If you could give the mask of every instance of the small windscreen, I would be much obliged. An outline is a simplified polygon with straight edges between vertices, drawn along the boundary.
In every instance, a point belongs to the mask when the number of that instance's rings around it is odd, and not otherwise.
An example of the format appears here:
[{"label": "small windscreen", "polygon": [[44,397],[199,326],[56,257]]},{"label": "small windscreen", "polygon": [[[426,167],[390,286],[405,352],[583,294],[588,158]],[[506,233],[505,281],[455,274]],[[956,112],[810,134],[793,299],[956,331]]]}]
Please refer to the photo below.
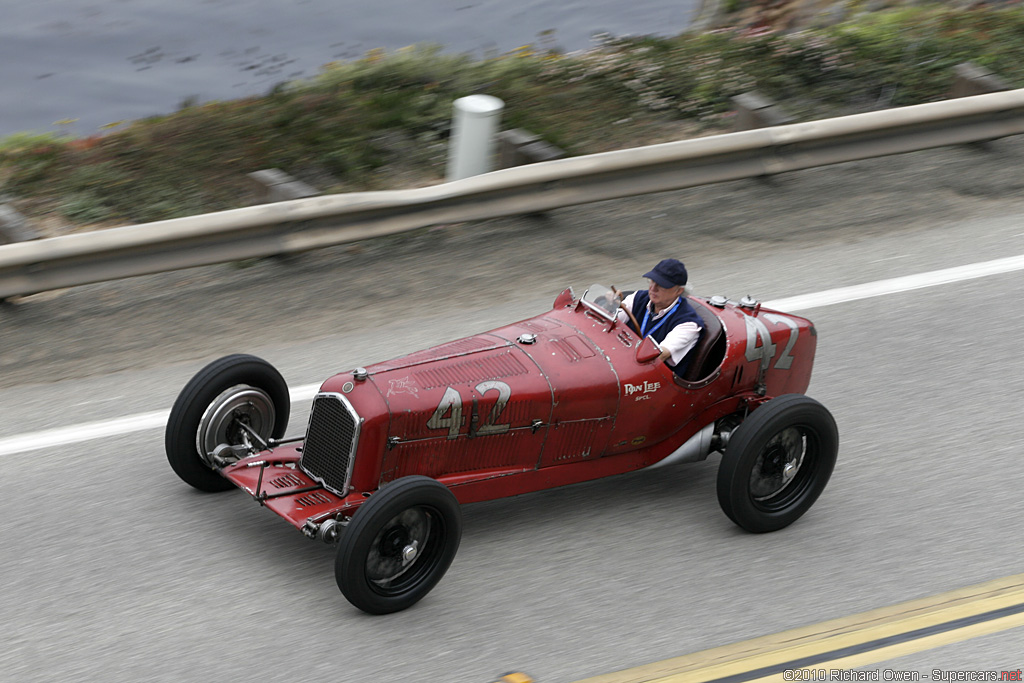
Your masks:
[{"label": "small windscreen", "polygon": [[593,284],[587,289],[581,300],[591,308],[610,320],[614,319],[617,310],[622,299],[611,288],[598,284]]}]

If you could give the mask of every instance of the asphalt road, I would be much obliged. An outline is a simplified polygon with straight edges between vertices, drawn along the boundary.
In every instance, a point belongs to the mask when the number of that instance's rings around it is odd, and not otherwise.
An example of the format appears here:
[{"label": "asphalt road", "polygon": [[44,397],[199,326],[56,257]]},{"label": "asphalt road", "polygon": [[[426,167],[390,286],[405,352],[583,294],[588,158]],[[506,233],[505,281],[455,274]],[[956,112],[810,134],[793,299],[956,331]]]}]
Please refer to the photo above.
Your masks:
[{"label": "asphalt road", "polygon": [[[803,519],[783,532],[761,536],[742,533],[719,511],[714,490],[717,459],[466,507],[462,547],[446,577],[426,599],[409,611],[376,619],[357,612],[336,591],[332,548],[309,541],[240,494],[200,495],[175,479],[165,462],[159,429],[5,456],[0,567],[1,672],[16,681],[252,680],[447,681],[485,683],[510,670],[526,671],[542,683],[567,682],[1020,572],[1024,428],[1018,416],[1024,389],[1019,303],[1024,297],[1023,271],[807,310],[820,334],[811,394],[833,410],[842,435],[839,463],[826,493]],[[686,259],[696,292],[772,299],[1024,254],[1024,183],[1020,139],[981,149],[962,148],[795,174],[770,183],[739,183],[555,212],[550,217],[451,227],[364,248],[323,252],[292,262],[266,261],[241,269],[215,268],[83,288],[30,298],[0,311],[0,437],[167,408],[180,387],[207,359],[232,351],[257,352],[278,365],[294,386],[320,381],[328,374],[543,311],[562,285],[604,281],[627,287],[664,254]],[[1022,664],[1023,634],[1011,631],[903,659],[903,668],[1015,669]],[[301,431],[308,406],[296,406],[292,431]]]}]

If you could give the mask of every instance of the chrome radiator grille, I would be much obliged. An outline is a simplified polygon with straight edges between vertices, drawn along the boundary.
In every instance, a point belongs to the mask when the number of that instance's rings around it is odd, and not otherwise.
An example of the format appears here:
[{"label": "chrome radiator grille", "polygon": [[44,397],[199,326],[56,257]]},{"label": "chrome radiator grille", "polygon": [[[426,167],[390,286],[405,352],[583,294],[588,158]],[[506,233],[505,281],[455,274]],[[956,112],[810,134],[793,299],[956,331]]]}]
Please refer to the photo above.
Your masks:
[{"label": "chrome radiator grille", "polygon": [[352,472],[352,467],[359,434],[359,419],[353,408],[339,393],[320,393],[314,400],[308,428],[299,464],[304,471],[329,489],[342,496],[347,494]]}]

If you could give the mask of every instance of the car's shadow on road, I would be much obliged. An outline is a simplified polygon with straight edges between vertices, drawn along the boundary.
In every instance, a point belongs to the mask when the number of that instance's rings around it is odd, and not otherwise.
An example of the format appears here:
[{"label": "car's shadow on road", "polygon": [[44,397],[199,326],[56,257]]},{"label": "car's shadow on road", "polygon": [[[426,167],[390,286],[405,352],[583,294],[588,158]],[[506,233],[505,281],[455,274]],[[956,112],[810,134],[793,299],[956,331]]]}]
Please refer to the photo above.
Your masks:
[{"label": "car's shadow on road", "polygon": [[583,525],[608,523],[614,519],[624,523],[634,516],[638,519],[649,518],[652,513],[674,515],[681,523],[691,516],[693,524],[701,524],[700,518],[712,507],[716,508],[714,482],[718,458],[717,453],[702,463],[694,463],[640,471],[511,497],[463,506],[464,536],[483,536],[495,532],[508,533],[509,528],[529,527],[535,529],[563,527],[567,524]]},{"label": "car's shadow on road", "polygon": [[[477,590],[477,582],[489,582],[500,573],[507,588],[491,585],[479,591],[491,601],[545,576],[554,577],[578,570],[578,562],[608,561],[621,566],[631,554],[654,559],[657,555],[684,556],[693,547],[730,536],[733,526],[718,507],[714,486],[719,457],[714,453],[707,461],[648,470],[496,500],[462,506],[464,527],[461,545],[448,576],[436,589],[441,594],[428,596],[424,603],[446,604],[445,591]],[[243,566],[261,581],[289,583],[288,593],[315,610],[335,610],[322,600],[337,597],[338,617],[344,621],[359,615],[334,590],[334,546],[311,540],[237,491],[212,496],[186,490],[180,494],[197,518],[221,520],[192,533],[204,534],[204,544],[218,548],[232,565]]]},{"label": "car's shadow on road", "polygon": [[[715,479],[719,456],[713,453],[707,461],[646,470],[484,502],[463,505],[464,538],[484,537],[495,532],[506,534],[513,528],[531,528],[537,530],[562,527],[568,524],[605,524],[611,520],[648,519],[655,513],[674,515],[680,524],[702,525],[707,513],[719,511],[715,494]],[[200,517],[208,515],[225,521],[207,528],[212,532],[220,530],[226,538],[244,539],[265,548],[279,545],[282,552],[313,558],[333,553],[332,547],[309,539],[240,492],[231,491],[213,496],[185,490],[182,495],[195,497],[190,504],[202,509]],[[721,520],[714,519],[713,527],[722,528]]]}]

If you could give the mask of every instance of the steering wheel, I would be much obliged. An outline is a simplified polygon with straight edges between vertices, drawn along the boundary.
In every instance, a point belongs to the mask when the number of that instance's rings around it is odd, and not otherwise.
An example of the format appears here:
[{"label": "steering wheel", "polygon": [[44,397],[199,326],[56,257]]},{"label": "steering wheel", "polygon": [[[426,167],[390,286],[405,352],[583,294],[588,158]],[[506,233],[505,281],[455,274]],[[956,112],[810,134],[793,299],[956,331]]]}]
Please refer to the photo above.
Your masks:
[{"label": "steering wheel", "polygon": [[[619,307],[626,313],[636,332],[639,336],[641,327],[635,316],[629,308],[625,306],[621,300],[620,301]],[[622,297],[621,292],[616,287],[612,286],[611,289],[618,297]]]}]

